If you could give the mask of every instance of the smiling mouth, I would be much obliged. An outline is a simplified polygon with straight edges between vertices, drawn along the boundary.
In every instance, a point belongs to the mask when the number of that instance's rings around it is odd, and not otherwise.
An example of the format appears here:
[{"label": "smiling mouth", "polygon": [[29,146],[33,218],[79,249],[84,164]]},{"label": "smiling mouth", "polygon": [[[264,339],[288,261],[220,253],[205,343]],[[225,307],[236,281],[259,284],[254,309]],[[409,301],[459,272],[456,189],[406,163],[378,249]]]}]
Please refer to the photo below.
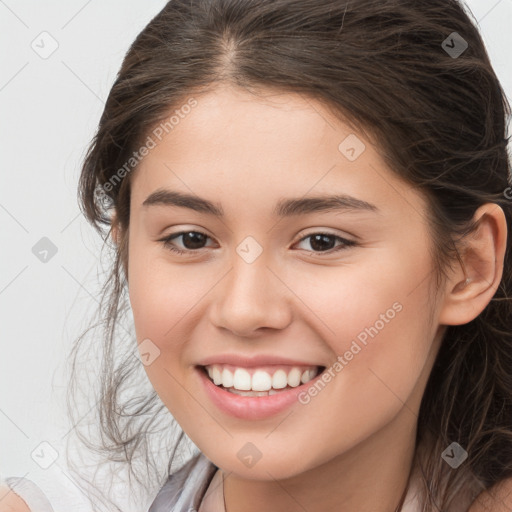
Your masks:
[{"label": "smiling mouth", "polygon": [[260,367],[238,367],[226,364],[214,364],[199,367],[212,383],[228,392],[242,396],[267,396],[277,394],[292,389],[309,382],[325,370],[326,366],[297,366],[271,365]]}]

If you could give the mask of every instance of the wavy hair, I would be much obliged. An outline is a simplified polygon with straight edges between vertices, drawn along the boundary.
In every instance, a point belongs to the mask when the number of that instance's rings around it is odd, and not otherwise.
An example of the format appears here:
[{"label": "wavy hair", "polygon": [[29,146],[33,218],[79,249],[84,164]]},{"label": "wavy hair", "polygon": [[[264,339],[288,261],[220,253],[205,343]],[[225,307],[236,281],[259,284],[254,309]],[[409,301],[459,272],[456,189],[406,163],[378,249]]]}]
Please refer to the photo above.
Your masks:
[{"label": "wavy hair", "polygon": [[[148,382],[140,363],[133,355],[133,327],[121,324],[129,312],[126,290],[128,255],[127,233],[130,217],[130,181],[138,162],[131,159],[151,130],[192,97],[224,84],[235,85],[256,94],[259,89],[301,94],[326,104],[339,118],[372,140],[393,172],[425,194],[429,207],[429,228],[435,248],[433,256],[439,284],[458,257],[458,242],[474,229],[472,218],[476,208],[489,201],[498,204],[505,212],[508,231],[512,232],[512,195],[507,130],[510,106],[493,69],[470,9],[458,0],[299,0],[172,0],[151,20],[129,48],[109,95],[96,133],[85,158],[79,182],[79,202],[84,215],[102,236],[112,260],[104,283],[97,326],[102,330],[96,348],[81,335],[71,353],[70,415],[76,420],[80,376],[86,354],[101,352],[96,381],[87,383],[87,395],[94,387],[97,419],[88,426],[98,431],[78,434],[84,443],[118,465],[129,465],[129,473],[148,488],[162,485],[172,469],[179,443],[186,439]],[[430,376],[419,410],[415,462],[421,473],[421,502],[423,511],[452,510],[469,505],[478,493],[512,476],[512,338],[511,330],[512,242],[508,236],[504,272],[498,290],[483,312],[468,324],[448,327]],[[451,469],[440,454],[454,440],[468,451],[468,459],[456,470]],[[113,208],[121,234],[116,246],[110,240]],[[456,36],[468,44],[460,55],[449,54]]]}]

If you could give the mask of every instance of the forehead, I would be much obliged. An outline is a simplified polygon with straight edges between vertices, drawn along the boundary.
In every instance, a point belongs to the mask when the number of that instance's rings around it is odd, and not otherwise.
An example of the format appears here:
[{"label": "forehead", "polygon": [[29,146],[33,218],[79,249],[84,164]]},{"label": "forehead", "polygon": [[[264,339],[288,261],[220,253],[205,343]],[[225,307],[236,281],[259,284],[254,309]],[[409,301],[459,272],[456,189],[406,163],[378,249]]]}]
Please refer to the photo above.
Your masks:
[{"label": "forehead", "polygon": [[218,198],[229,214],[230,204],[254,208],[267,198],[273,205],[282,197],[343,193],[373,204],[398,203],[405,208],[412,200],[421,209],[421,197],[413,192],[411,186],[400,179],[387,168],[376,147],[347,124],[338,119],[321,103],[299,94],[270,92],[264,95],[255,95],[243,90],[227,87],[189,98],[183,104],[195,106],[180,109],[179,105],[170,110],[169,115],[175,121],[149,134],[155,145],[142,160],[132,178],[132,200],[140,206],[148,195],[160,188],[167,188],[204,197]]},{"label": "forehead", "polygon": [[[336,138],[342,135],[344,130],[349,134],[350,130],[336,121],[326,109],[312,100],[298,94],[270,92],[251,93],[235,87],[220,87],[212,91],[191,97],[170,109],[168,120],[172,119],[171,126],[164,121],[155,128],[159,137],[156,148],[148,155],[146,162],[167,158],[172,150],[176,157],[180,150],[186,151],[194,148],[194,160],[208,159],[211,163],[211,158],[214,154],[218,159],[241,160],[245,162],[245,167],[251,164],[249,159],[256,151],[260,164],[272,158],[276,161],[276,165],[282,161],[298,160],[303,152],[311,153],[311,147],[320,144],[319,151],[336,141],[325,139],[327,132],[336,129],[337,133]],[[186,107],[192,97],[194,102],[194,107]],[[264,152],[260,152],[264,144]],[[228,154],[223,152],[229,148]]]}]

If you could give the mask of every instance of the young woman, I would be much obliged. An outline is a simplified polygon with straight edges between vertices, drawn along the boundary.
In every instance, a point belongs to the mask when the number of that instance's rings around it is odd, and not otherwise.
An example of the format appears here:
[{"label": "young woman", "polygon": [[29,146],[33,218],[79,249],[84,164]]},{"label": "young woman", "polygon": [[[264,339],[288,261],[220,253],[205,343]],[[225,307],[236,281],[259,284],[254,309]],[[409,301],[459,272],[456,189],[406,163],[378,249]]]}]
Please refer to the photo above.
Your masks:
[{"label": "young woman", "polygon": [[[112,459],[131,463],[141,456],[150,471],[156,454],[170,462],[160,469],[149,512],[362,511],[389,512],[510,510],[512,495],[512,426],[511,245],[512,193],[506,129],[510,109],[478,32],[464,6],[459,1],[229,0],[172,0],[148,25],[131,46],[111,91],[80,177],[80,200],[87,219],[102,232],[106,224],[116,256],[106,293],[104,355],[100,400],[101,438]],[[167,443],[151,451],[147,447],[162,417],[172,417],[183,431],[176,441],[166,430]],[[170,468],[184,433],[200,451],[178,469]],[[127,301],[133,314],[135,340],[115,340]],[[154,391],[137,394],[134,383],[144,370]],[[131,357],[137,345],[140,359]],[[81,339],[74,354],[77,363]]]}]

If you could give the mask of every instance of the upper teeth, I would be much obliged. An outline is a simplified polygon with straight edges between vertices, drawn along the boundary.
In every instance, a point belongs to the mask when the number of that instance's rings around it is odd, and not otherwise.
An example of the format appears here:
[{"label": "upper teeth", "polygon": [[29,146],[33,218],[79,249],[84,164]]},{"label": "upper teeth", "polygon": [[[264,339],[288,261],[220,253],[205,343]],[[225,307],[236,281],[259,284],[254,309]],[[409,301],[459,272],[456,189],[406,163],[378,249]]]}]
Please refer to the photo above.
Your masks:
[{"label": "upper teeth", "polygon": [[215,365],[206,366],[207,373],[216,385],[221,385],[228,388],[233,387],[238,390],[267,391],[271,389],[282,389],[288,386],[295,387],[308,382],[316,376],[318,372],[318,367],[314,367],[303,369],[292,366],[290,370],[278,369],[272,374],[262,369],[254,369],[250,372],[244,368],[239,368],[229,369],[222,365]]}]

